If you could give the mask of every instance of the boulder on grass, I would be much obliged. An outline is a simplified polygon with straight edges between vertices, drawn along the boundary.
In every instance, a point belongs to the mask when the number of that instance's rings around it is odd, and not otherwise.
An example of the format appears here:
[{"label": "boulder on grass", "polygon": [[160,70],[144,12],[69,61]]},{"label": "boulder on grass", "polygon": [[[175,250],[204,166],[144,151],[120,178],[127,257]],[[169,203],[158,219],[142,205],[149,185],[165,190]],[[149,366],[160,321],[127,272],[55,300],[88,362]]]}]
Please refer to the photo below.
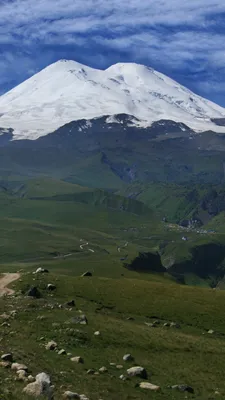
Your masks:
[{"label": "boulder on grass", "polygon": [[147,379],[147,374],[146,369],[140,366],[136,366],[129,368],[127,371],[128,376],[131,377],[135,377],[135,376],[145,379]]}]

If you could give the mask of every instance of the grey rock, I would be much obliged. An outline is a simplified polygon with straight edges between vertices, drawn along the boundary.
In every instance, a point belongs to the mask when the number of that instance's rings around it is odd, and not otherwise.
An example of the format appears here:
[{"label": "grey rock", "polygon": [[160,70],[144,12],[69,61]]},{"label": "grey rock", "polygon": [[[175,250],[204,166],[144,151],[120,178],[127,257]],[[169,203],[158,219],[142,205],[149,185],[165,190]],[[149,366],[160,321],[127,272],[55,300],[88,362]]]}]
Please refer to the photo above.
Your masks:
[{"label": "grey rock", "polygon": [[89,369],[87,372],[88,375],[94,375],[95,371],[94,369]]},{"label": "grey rock", "polygon": [[64,392],[63,397],[63,399],[69,399],[67,400],[73,399],[71,400],[76,399],[80,399],[80,395],[77,393],[69,391],[65,391],[67,392]]},{"label": "grey rock", "polygon": [[63,349],[62,349],[58,351],[58,354],[61,355],[65,355],[66,353],[67,352]]},{"label": "grey rock", "polygon": [[194,394],[192,393],[194,393],[194,389],[190,386],[188,385],[182,384],[180,385],[175,385],[171,386],[171,388],[177,390],[181,392],[186,392]]},{"label": "grey rock", "polygon": [[88,323],[88,321],[85,315],[79,315],[81,316],[74,317],[71,319],[71,323],[85,325],[89,324]]},{"label": "grey rock", "polygon": [[103,368],[102,366],[99,370],[100,373],[104,373],[108,372],[107,368],[103,366]]},{"label": "grey rock", "polygon": [[181,327],[178,323],[172,322],[170,323],[170,327],[180,329]]},{"label": "grey rock", "polygon": [[120,375],[120,377],[119,377],[122,381],[126,381],[128,378],[124,375]]},{"label": "grey rock", "polygon": [[69,301],[66,303],[66,306],[73,307],[75,307],[75,301],[73,300]]},{"label": "grey rock", "polygon": [[40,292],[36,286],[33,286],[28,290],[27,295],[27,296],[36,298],[40,298],[41,297],[41,293]]},{"label": "grey rock", "polygon": [[1,361],[0,363],[0,367],[6,368],[10,368],[11,366],[11,362],[7,361]]},{"label": "grey rock", "polygon": [[78,363],[84,363],[84,361],[82,357],[78,356],[74,357],[73,356],[70,360],[73,362]]},{"label": "grey rock", "polygon": [[52,291],[54,291],[56,288],[57,287],[53,284],[48,284],[47,286],[47,290]]},{"label": "grey rock", "polygon": [[34,273],[36,274],[41,273],[48,273],[50,272],[46,269],[40,267],[38,268],[37,269]]},{"label": "grey rock", "polygon": [[14,363],[11,365],[11,369],[17,371],[21,370],[28,371],[28,367],[26,365],[18,363]]},{"label": "grey rock", "polygon": [[18,377],[17,380],[22,381],[26,381],[27,379],[27,372],[24,370],[18,370],[17,373]]},{"label": "grey rock", "polygon": [[7,354],[3,354],[1,357],[2,360],[4,361],[13,362],[13,357],[12,353],[5,353]]},{"label": "grey rock", "polygon": [[127,354],[123,356],[123,361],[130,362],[128,361],[133,361],[134,359],[132,355],[131,354]]},{"label": "grey rock", "polygon": [[56,342],[55,341],[51,341],[47,343],[45,347],[47,351],[48,350],[55,350],[57,347],[58,346]]},{"label": "grey rock", "polygon": [[141,382],[139,385],[139,386],[141,389],[145,389],[153,391],[159,391],[160,389],[160,387],[151,383],[147,382]]},{"label": "grey rock", "polygon": [[82,277],[91,277],[92,275],[93,274],[89,271],[88,271],[84,273],[83,272]]},{"label": "grey rock", "polygon": [[46,397],[49,399],[47,400],[53,399],[53,391],[54,387],[50,385],[52,384],[51,383],[50,376],[43,372],[36,375],[35,382],[30,383],[24,388],[23,392],[27,394],[28,395],[38,398],[40,396]]},{"label": "grey rock", "polygon": [[129,368],[127,371],[128,376],[133,377],[138,376],[136,377],[140,377],[144,379],[147,379],[147,374],[146,369],[140,366],[136,366]]}]

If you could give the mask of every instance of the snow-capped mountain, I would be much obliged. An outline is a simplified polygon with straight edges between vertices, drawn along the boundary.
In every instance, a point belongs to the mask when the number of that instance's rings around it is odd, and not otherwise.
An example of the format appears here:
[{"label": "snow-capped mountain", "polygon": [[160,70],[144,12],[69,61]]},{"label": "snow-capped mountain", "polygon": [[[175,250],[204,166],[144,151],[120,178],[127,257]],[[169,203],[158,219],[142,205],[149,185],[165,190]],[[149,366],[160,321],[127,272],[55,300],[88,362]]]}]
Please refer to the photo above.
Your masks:
[{"label": "snow-capped mountain", "polygon": [[118,63],[105,70],[98,70],[85,66],[74,61],[60,60],[46,68],[7,93],[0,97],[0,128],[13,128],[14,139],[34,139],[52,132],[61,126],[71,121],[83,119],[87,120],[105,115],[128,114],[137,117],[139,126],[149,126],[155,121],[166,119],[184,123],[196,131],[212,130],[225,132],[225,127],[218,126],[212,122],[210,118],[225,118],[225,109],[195,94],[168,77],[146,66],[130,63]]}]

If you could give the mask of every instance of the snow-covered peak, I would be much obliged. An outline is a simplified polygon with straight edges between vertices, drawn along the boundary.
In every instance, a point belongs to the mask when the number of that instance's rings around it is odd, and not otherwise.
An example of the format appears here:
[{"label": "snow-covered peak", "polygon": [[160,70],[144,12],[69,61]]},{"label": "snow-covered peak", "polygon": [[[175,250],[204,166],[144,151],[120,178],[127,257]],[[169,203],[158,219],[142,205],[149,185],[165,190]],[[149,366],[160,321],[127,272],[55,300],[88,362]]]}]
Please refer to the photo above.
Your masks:
[{"label": "snow-covered peak", "polygon": [[223,127],[216,126],[210,118],[225,118],[225,109],[195,94],[173,80],[149,67],[133,63],[120,63],[113,65],[105,70],[94,69],[71,60],[60,60],[41,71],[4,95],[0,97],[0,128],[13,128],[16,139],[24,138],[35,139],[51,132],[63,125],[73,120],[85,119],[89,120],[93,118],[108,115],[127,114],[132,115],[139,120],[138,125],[149,126],[155,121],[164,119],[182,122],[197,131],[211,130],[224,131]]}]

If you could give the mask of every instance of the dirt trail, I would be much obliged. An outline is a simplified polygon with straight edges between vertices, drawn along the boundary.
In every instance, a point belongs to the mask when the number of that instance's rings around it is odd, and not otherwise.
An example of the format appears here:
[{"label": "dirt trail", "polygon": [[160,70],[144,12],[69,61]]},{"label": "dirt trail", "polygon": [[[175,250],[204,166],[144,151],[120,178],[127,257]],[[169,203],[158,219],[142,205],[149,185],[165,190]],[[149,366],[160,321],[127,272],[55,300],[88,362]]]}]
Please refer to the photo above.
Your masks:
[{"label": "dirt trail", "polygon": [[12,295],[14,292],[14,290],[8,288],[7,286],[14,281],[19,279],[20,278],[20,274],[18,273],[5,273],[0,276],[0,297],[6,294],[8,295]]}]

